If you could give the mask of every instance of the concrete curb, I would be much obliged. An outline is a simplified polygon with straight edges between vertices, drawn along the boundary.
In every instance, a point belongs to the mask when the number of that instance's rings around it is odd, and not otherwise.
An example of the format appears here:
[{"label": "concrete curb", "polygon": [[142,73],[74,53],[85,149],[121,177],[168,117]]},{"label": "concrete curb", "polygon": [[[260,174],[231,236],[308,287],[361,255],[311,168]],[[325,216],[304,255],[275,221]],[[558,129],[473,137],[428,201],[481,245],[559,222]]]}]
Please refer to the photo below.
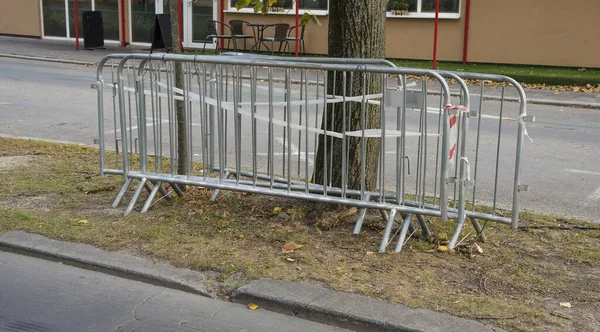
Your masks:
[{"label": "concrete curb", "polygon": [[19,59],[26,60],[40,61],[57,63],[70,64],[82,65],[91,66],[96,66],[98,62],[93,62],[77,60],[62,59],[31,56],[15,54],[5,53],[0,53],[0,57]]},{"label": "concrete curb", "polygon": [[[596,109],[600,109],[600,103],[587,102],[573,101],[566,101],[547,99],[531,99],[527,98],[527,104],[542,105],[552,106],[567,107],[577,108]],[[498,96],[490,95],[483,95],[483,99],[486,100],[500,101],[502,98]],[[515,97],[504,97],[504,100],[508,102],[520,102],[520,99]],[[472,99],[479,98],[480,94],[470,94]],[[461,95],[457,92],[451,92],[451,96],[458,97]],[[438,92],[429,92],[428,95],[434,95],[438,96],[441,94]]]},{"label": "concrete curb", "polygon": [[312,285],[268,279],[261,279],[241,287],[234,292],[231,298],[235,302],[243,304],[254,303],[267,310],[274,311],[321,323],[332,325],[357,331],[366,332],[376,331],[381,332],[414,331],[435,332],[503,331],[502,329],[486,326],[479,322],[423,309],[413,309],[400,305],[391,304],[380,300],[358,295],[337,292],[327,288]]},{"label": "concrete curb", "polygon": [[[254,302],[264,309],[298,317],[304,319],[361,332],[374,331],[384,332],[415,331],[432,332],[436,331],[455,332],[504,331],[497,328],[486,326],[479,322],[422,309],[414,309],[363,296],[338,292],[319,286],[261,278],[237,289],[230,298],[234,302],[244,304]],[[0,250],[45,259],[99,272],[215,298],[214,294],[207,286],[208,280],[214,280],[213,272],[203,273],[185,269],[181,269],[126,254],[104,251],[89,245],[53,240],[40,235],[16,231],[0,235]]]},{"label": "concrete curb", "polygon": [[6,251],[63,263],[85,269],[92,270],[128,279],[135,280],[210,297],[216,298],[204,282],[208,281],[205,274],[190,270],[176,268],[166,264],[152,262],[145,259],[125,254],[104,251],[89,245],[79,244],[54,240],[35,234],[16,231],[0,235],[0,251]]},{"label": "concrete curb", "polygon": [[[528,104],[555,106],[564,107],[571,107],[591,109],[600,109],[600,103],[572,101],[565,101],[546,99],[528,99]],[[77,60],[61,59],[40,57],[23,55],[6,53],[0,53],[0,57],[28,60],[41,61],[57,63],[93,66],[97,66],[97,62],[93,62]],[[501,98],[497,96],[487,95],[483,95],[484,100],[501,100]],[[509,97],[505,97],[505,101],[514,102],[518,102],[519,98]],[[440,94],[432,91],[431,95],[438,95]],[[258,79],[268,79],[259,77]]]}]

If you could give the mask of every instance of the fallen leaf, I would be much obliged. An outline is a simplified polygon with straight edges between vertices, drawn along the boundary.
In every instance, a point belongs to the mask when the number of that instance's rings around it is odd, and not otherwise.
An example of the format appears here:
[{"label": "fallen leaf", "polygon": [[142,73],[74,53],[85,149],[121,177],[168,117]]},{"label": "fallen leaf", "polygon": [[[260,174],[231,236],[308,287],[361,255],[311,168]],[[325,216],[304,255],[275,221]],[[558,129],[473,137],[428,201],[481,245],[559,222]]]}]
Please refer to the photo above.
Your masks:
[{"label": "fallen leaf", "polygon": [[283,210],[281,207],[277,206],[273,209],[273,213],[281,213]]},{"label": "fallen leaf", "polygon": [[561,307],[572,308],[572,306],[570,302],[561,302],[559,303]]},{"label": "fallen leaf", "polygon": [[261,307],[258,306],[260,305],[258,305],[254,303],[250,303],[249,302],[248,307],[251,310],[255,310]]},{"label": "fallen leaf", "polygon": [[296,262],[296,259],[290,258],[291,257],[286,257],[286,260],[290,262]]},{"label": "fallen leaf", "polygon": [[438,246],[437,250],[440,252],[446,252],[448,251],[448,247],[446,246]]},{"label": "fallen leaf", "polygon": [[82,224],[85,225],[89,223],[88,220],[84,219],[79,220],[77,222],[78,224]]},{"label": "fallen leaf", "polygon": [[374,255],[376,253],[372,251],[367,251],[366,254],[368,256]]},{"label": "fallen leaf", "polygon": [[291,253],[298,249],[302,247],[302,245],[299,245],[294,242],[287,242],[282,248],[282,253]]},{"label": "fallen leaf", "polygon": [[442,233],[438,235],[438,239],[441,241],[448,241],[448,237],[446,233]]}]

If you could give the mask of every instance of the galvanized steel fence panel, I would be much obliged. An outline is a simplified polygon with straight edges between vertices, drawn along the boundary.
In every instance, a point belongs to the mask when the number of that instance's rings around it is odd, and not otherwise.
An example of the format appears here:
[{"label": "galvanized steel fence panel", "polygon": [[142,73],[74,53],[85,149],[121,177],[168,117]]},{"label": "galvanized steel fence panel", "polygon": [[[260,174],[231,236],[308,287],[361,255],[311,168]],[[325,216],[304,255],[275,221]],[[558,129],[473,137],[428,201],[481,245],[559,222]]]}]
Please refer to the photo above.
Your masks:
[{"label": "galvanized steel fence panel", "polygon": [[[384,251],[389,243],[397,211],[404,215],[395,251],[400,251],[409,230],[414,228],[410,222],[412,214],[416,215],[424,234],[429,232],[422,215],[438,216],[445,221],[449,216],[458,219],[455,235],[459,234],[466,217],[470,217],[478,232],[482,233],[476,218],[505,222],[494,213],[467,212],[466,205],[471,193],[475,199],[475,185],[470,192],[469,135],[464,134],[468,129],[470,101],[468,87],[460,77],[464,73],[450,73],[416,69],[398,68],[380,60],[358,59],[321,59],[306,61],[272,58],[227,56],[131,55],[110,55],[99,63],[97,87],[101,173],[124,175],[125,183],[113,205],[117,206],[134,179],[140,180],[125,214],[132,211],[144,187],[150,192],[141,212],[147,211],[159,191],[166,195],[161,183],[169,183],[177,194],[182,194],[179,185],[198,185],[219,190],[224,189],[350,205],[362,208],[355,230],[359,232],[365,209],[372,208],[389,212],[380,250]],[[333,138],[323,148],[332,152],[334,140],[341,142],[342,178],[340,186],[332,183],[333,154],[324,153],[324,183],[312,184],[318,136]],[[365,188],[365,138],[379,138],[380,144],[377,189],[371,192]],[[174,100],[181,100],[185,106],[186,148],[188,159],[186,174],[177,174],[177,119]],[[360,187],[348,187],[348,149],[351,136],[360,140]],[[342,130],[333,131],[323,118],[324,110],[334,111],[337,103],[343,111]],[[366,128],[365,120],[370,109],[382,110],[377,129]],[[348,130],[346,111],[360,111],[360,130]],[[452,104],[445,76],[459,83],[459,98]],[[105,165],[107,143],[118,152],[115,169]],[[175,87],[175,62],[182,63],[182,87]],[[474,181],[477,175],[480,124],[477,128]],[[350,95],[346,88],[362,82],[359,95]],[[375,91],[367,82],[377,81],[383,88]],[[427,79],[436,81],[439,90],[432,91]],[[105,122],[112,128],[113,137],[108,137]],[[119,65],[106,67],[114,59],[119,61]],[[457,245],[454,236],[450,246]],[[520,163],[520,149],[516,158]],[[457,195],[450,191],[448,182]]]}]

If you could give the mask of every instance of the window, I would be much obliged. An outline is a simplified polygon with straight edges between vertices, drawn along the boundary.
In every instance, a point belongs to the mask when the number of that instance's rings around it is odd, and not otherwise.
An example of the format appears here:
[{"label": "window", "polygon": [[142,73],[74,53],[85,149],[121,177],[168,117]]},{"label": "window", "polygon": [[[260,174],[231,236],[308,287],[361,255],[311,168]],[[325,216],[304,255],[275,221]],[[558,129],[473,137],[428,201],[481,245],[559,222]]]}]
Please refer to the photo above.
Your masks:
[{"label": "window", "polygon": [[[459,8],[460,0],[440,0],[440,4],[439,13],[459,13]],[[436,2],[435,0],[421,0],[421,12],[435,12]]]},{"label": "window", "polygon": [[[43,37],[74,38],[75,34],[74,0],[41,0],[43,20]],[[78,0],[78,15],[77,19],[79,23],[79,37],[83,39],[83,23],[82,21],[83,13],[91,10],[100,11],[103,19],[104,35],[104,40],[119,40],[119,25],[118,0]]]},{"label": "window", "polygon": [[[307,11],[314,14],[327,14],[328,6],[328,0],[277,0],[275,4],[273,4],[269,13],[277,12],[279,8],[283,8],[283,10],[279,10],[279,12],[284,14],[288,13],[290,14],[295,13],[295,6],[298,5],[301,12]],[[230,0],[230,7],[229,11],[237,12],[235,5],[239,0]],[[252,6],[248,6],[247,8],[240,9],[240,12],[253,12]]]},{"label": "window", "polygon": [[43,24],[44,36],[61,37],[67,37],[66,23],[65,8],[65,4],[64,0],[43,0],[42,2]]},{"label": "window", "polygon": [[[436,0],[401,0],[409,5],[409,14],[405,17],[418,17],[427,18],[434,17],[435,15]],[[460,0],[440,0],[440,9],[439,7],[440,18],[460,18]],[[389,11],[389,3],[394,0],[390,0],[388,3],[388,11],[387,16],[395,17],[399,15],[392,15]]]},{"label": "window", "polygon": [[300,5],[299,9],[310,10],[328,10],[328,0],[300,0],[299,6]]}]

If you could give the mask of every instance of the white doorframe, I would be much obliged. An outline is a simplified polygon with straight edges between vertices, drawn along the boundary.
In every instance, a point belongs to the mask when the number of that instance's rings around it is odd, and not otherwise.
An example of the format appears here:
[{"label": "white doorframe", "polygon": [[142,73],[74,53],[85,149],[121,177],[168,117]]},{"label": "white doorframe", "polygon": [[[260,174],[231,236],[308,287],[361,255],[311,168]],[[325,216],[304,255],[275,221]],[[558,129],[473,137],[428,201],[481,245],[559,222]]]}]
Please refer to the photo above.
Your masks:
[{"label": "white doorframe", "polygon": [[[193,14],[192,10],[193,8],[193,2],[196,0],[182,0],[184,23],[185,21],[183,32],[183,47],[202,49],[205,43],[201,42],[193,42]],[[217,12],[218,4],[217,0],[212,0],[213,18],[215,21],[217,18]],[[216,42],[210,42],[206,44],[206,49],[216,49]]]},{"label": "white doorframe", "polygon": [[[150,43],[140,42],[135,42],[133,41],[132,32],[132,7],[131,0],[128,0],[128,25],[129,29],[128,38],[129,44],[134,45],[144,46],[148,46],[152,45]],[[155,14],[162,14],[163,12],[163,0],[154,0],[155,4]]]}]

